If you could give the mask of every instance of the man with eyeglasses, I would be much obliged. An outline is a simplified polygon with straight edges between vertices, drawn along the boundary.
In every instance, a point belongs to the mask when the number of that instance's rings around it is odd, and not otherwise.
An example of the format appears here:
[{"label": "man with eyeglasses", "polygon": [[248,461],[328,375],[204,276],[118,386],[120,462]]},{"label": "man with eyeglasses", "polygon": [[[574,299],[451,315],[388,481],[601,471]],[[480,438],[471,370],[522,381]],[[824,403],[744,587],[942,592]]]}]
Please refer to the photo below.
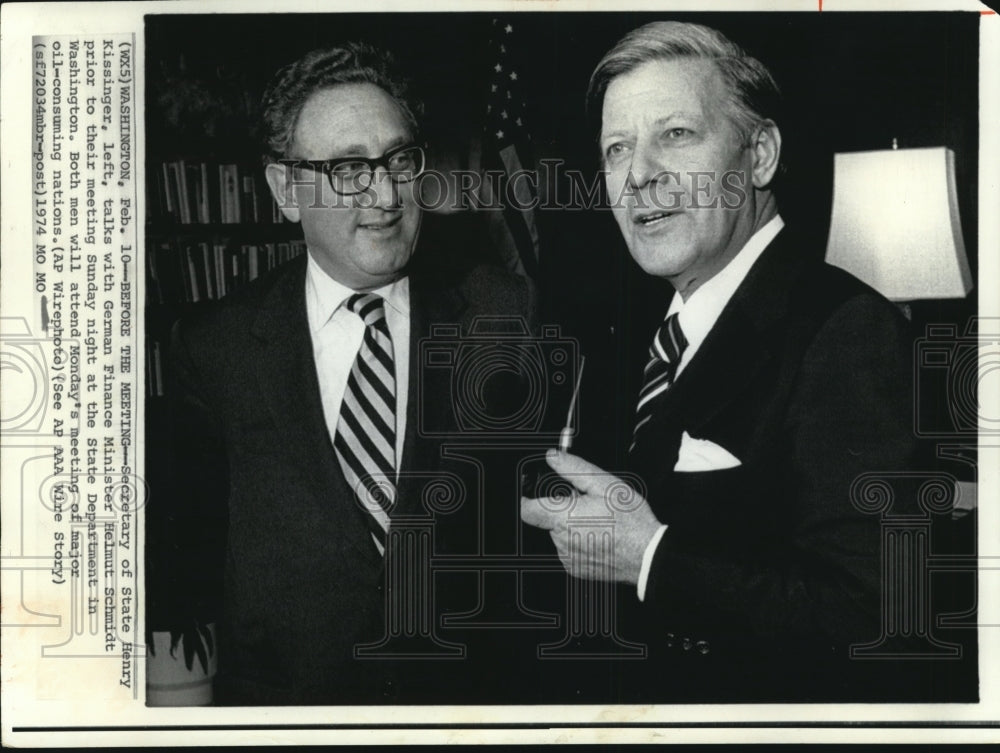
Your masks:
[{"label": "man with eyeglasses", "polygon": [[[465,332],[476,317],[520,317],[531,325],[533,293],[526,281],[497,268],[410,273],[422,225],[416,179],[425,168],[425,152],[418,142],[420,110],[389,56],[363,43],[312,52],[278,72],[263,96],[263,137],[267,151],[266,180],[286,219],[301,223],[308,253],[225,300],[214,312],[175,329],[173,356],[182,399],[177,411],[179,467],[195,488],[181,501],[192,513],[226,517],[226,555],[213,561],[196,550],[188,560],[188,577],[198,578],[198,568],[225,567],[224,608],[219,617],[220,666],[216,702],[247,705],[447,700],[420,692],[440,668],[416,661],[357,660],[355,649],[378,642],[387,632],[385,573],[390,524],[401,516],[426,515],[424,485],[443,467],[441,441],[420,432],[424,412],[450,406],[452,394],[428,395],[420,383],[419,344],[436,324],[456,324]],[[402,562],[403,579],[430,575],[419,562]],[[409,614],[407,605],[393,618],[438,621],[439,614]],[[407,684],[399,667],[423,676],[423,684]],[[470,493],[464,504],[474,506],[480,502]]]}]

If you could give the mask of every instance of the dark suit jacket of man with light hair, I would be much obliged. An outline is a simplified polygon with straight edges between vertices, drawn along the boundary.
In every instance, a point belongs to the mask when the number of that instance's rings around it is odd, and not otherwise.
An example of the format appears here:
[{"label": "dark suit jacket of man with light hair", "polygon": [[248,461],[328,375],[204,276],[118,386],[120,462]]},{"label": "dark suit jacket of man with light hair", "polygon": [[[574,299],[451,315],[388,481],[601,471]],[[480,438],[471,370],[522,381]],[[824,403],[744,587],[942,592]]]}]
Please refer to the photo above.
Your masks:
[{"label": "dark suit jacket of man with light hair", "polygon": [[[939,663],[850,658],[851,647],[879,641],[883,629],[880,519],[852,502],[854,481],[869,473],[904,474],[913,469],[911,336],[900,312],[882,296],[843,271],[821,263],[801,234],[783,224],[772,187],[780,161],[781,135],[768,104],[778,93],[766,69],[713,29],[665,21],[636,29],[603,58],[591,81],[591,103],[600,121],[600,143],[611,207],[632,255],[646,273],[668,280],[677,292],[663,301],[663,316],[675,313],[688,340],[672,383],[650,392],[635,430],[629,428],[627,470],[639,477],[637,505],[615,512],[615,545],[609,557],[586,552],[569,535],[569,515],[542,500],[522,499],[522,518],[549,531],[568,570],[576,576],[624,583],[618,617],[621,634],[648,646],[647,661],[622,662],[612,694],[622,702],[779,701],[917,699],[952,690],[928,685]],[[607,515],[605,496],[617,478],[578,456],[553,452],[550,465],[580,489],[572,515]],[[725,183],[716,179],[699,195],[692,175],[746,175],[742,202],[723,195]],[[574,681],[581,700],[598,701],[609,693],[582,664]],[[895,514],[918,513],[914,494],[897,486]],[[645,351],[655,332],[648,331],[641,344]]]}]

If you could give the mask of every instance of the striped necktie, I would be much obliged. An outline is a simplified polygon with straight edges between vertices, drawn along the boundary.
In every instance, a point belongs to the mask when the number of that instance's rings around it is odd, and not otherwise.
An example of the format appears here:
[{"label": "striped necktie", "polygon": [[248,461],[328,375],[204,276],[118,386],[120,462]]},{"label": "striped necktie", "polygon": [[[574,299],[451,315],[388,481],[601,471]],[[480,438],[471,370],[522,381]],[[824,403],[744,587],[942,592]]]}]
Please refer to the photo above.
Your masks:
[{"label": "striped necktie", "polygon": [[649,350],[650,360],[645,367],[642,387],[639,394],[633,438],[629,451],[632,452],[636,446],[640,430],[653,416],[653,400],[668,389],[673,381],[681,357],[688,344],[680,326],[677,312],[667,317],[658,330]]},{"label": "striped necktie", "polygon": [[373,538],[380,553],[384,553],[389,516],[396,499],[396,458],[395,447],[396,425],[396,400],[393,344],[386,320],[383,299],[375,294],[359,294],[350,297],[346,307],[361,318],[365,325],[363,340],[350,372],[340,411],[334,445],[342,470],[360,505],[367,513],[366,518]]}]

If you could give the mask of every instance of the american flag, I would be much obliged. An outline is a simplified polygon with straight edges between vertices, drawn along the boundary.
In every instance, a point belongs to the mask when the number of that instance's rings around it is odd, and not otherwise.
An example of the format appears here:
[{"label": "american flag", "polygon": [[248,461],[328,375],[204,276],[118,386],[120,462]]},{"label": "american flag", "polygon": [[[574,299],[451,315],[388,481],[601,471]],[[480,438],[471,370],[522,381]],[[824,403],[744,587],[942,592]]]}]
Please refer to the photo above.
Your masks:
[{"label": "american flag", "polygon": [[[490,52],[489,91],[482,143],[481,165],[484,171],[499,170],[508,178],[523,169],[534,170],[527,120],[523,78],[528,71],[520,53],[521,40],[516,23],[494,17],[490,37]],[[533,174],[531,180],[521,178],[512,182],[508,191],[502,183],[499,197],[493,197],[494,185],[485,180],[480,196],[485,207],[503,203],[503,212],[489,211],[491,236],[508,267],[522,274],[536,277],[539,258],[539,244],[533,204],[535,197]],[[507,200],[508,192],[517,198],[514,203]]]}]

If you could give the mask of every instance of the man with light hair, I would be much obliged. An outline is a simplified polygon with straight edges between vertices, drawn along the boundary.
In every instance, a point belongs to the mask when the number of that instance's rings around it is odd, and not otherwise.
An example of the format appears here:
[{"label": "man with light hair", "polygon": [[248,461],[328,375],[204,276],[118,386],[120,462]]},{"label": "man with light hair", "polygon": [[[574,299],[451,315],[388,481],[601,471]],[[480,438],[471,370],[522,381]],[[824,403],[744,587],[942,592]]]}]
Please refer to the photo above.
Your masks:
[{"label": "man with light hair", "polygon": [[891,663],[851,661],[851,648],[880,639],[880,521],[852,504],[852,484],[865,473],[899,473],[910,469],[915,446],[911,428],[912,380],[906,322],[891,303],[852,276],[825,264],[782,219],[773,187],[782,163],[778,87],[766,68],[719,32],[693,23],[658,22],[631,31],[600,61],[589,82],[588,105],[598,122],[601,157],[612,212],[633,258],[647,274],[669,281],[674,291],[657,331],[648,333],[642,371],[634,370],[634,417],[627,439],[627,470],[642,480],[630,504],[608,505],[607,496],[620,479],[577,456],[551,451],[548,464],[579,490],[572,516],[615,514],[614,547],[590,549],[572,531],[570,512],[546,499],[522,499],[522,519],[548,530],[570,575],[625,584],[625,611],[633,613],[651,658],[642,668],[658,690],[626,685],[621,700],[856,700],[879,696],[878,681]]}]

